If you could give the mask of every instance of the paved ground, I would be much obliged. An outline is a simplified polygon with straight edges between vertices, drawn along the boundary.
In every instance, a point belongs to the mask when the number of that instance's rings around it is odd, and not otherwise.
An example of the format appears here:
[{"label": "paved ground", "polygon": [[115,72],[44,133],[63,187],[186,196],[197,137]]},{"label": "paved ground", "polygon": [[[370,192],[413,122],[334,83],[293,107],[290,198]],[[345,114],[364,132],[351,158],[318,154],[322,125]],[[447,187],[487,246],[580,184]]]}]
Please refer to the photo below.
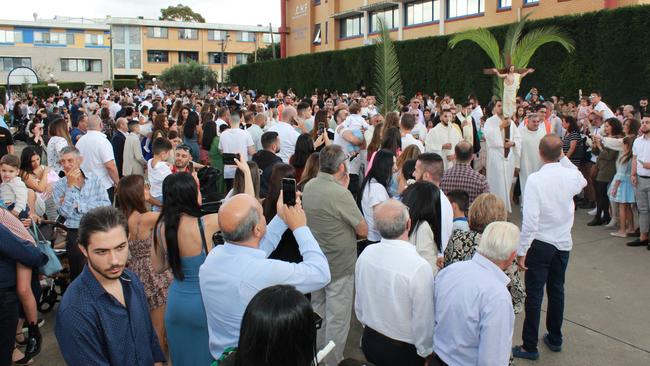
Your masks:
[{"label": "paved ground", "polygon": [[[537,362],[516,361],[516,365],[529,365],[594,366],[605,365],[628,366],[650,365],[650,252],[644,248],[630,248],[625,245],[625,240],[611,237],[607,229],[586,227],[586,222],[592,218],[583,210],[578,210],[574,227],[574,247],[567,272],[565,319],[564,327],[565,341],[562,353],[552,353],[540,344],[541,357]],[[35,365],[59,366],[64,365],[53,335],[54,313],[45,315],[43,354],[39,356]],[[363,357],[358,345],[362,328],[355,319],[346,348],[346,355],[355,358]],[[517,316],[513,343],[519,344],[523,318],[523,314]],[[515,216],[514,221],[518,222],[519,218]]]}]

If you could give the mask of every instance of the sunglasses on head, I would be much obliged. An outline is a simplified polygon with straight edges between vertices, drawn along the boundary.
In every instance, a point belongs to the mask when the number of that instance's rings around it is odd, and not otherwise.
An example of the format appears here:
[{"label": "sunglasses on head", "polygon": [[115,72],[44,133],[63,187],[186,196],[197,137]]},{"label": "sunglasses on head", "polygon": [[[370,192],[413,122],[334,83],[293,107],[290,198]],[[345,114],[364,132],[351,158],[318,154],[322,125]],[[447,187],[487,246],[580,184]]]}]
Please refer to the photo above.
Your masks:
[{"label": "sunglasses on head", "polygon": [[192,148],[188,145],[183,143],[183,144],[178,145],[177,148],[178,149],[184,150],[191,153],[192,152]]}]

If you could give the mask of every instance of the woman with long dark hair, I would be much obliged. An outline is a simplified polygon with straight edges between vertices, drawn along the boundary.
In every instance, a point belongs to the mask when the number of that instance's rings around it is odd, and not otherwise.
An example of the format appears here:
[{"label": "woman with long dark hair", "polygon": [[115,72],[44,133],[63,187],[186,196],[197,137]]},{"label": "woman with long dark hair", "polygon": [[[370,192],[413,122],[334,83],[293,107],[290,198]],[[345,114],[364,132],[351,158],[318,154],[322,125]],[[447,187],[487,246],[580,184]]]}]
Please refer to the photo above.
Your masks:
[{"label": "woman with long dark hair", "polygon": [[199,141],[202,141],[202,127],[199,122],[199,117],[197,113],[191,112],[187,118],[183,126],[183,139],[185,144],[191,147],[192,160],[199,163],[200,157],[200,152]]},{"label": "woman with long dark hair", "polygon": [[312,366],[316,364],[316,338],[317,326],[315,321],[316,317],[310,302],[307,298],[292,286],[284,285],[275,285],[261,290],[250,301],[243,315],[237,350],[225,356],[220,365],[227,366]]},{"label": "woman with long dark hair", "polygon": [[195,178],[191,174],[183,172],[168,175],[163,182],[163,208],[155,225],[152,264],[155,271],[161,273],[170,267],[174,278],[169,288],[167,306],[164,319],[172,363],[176,365],[209,365],[212,359],[209,350],[207,321],[199,285],[199,270],[212,246],[212,236],[219,230],[217,213],[201,217],[200,196]]},{"label": "woman with long dark hair", "polygon": [[[611,220],[610,209],[610,204],[608,196],[608,187],[612,180],[616,172],[616,162],[618,158],[619,152],[603,145],[603,139],[598,135],[594,137],[594,143],[592,147],[592,152],[598,155],[596,166],[597,172],[594,183],[596,194],[597,211],[595,218],[586,225],[591,226],[597,226],[609,224]],[[604,137],[620,138],[624,132],[620,121],[616,118],[610,118],[605,120],[603,129],[604,133]]]},{"label": "woman with long dark hair", "polygon": [[298,184],[298,190],[302,192],[307,182],[316,177],[319,171],[320,165],[319,156],[319,152],[313,152],[307,160],[302,174],[301,179]]},{"label": "woman with long dark hair", "polygon": [[565,133],[562,139],[563,151],[566,157],[570,159],[573,164],[579,167],[584,154],[582,143],[582,138],[580,134],[580,129],[575,118],[571,116],[564,116],[562,119],[562,126],[565,131]]},{"label": "woman with long dark hair", "polygon": [[[314,120],[314,125],[310,133],[311,137],[314,142],[315,151],[319,151],[326,146],[331,144],[334,138],[334,133],[329,130],[328,112],[325,110],[320,110],[315,113]],[[324,130],[320,131],[320,126],[322,126]]]},{"label": "woman with long dark hair", "polygon": [[58,174],[63,169],[59,162],[59,154],[62,149],[72,144],[67,121],[61,118],[59,118],[49,123],[48,132],[50,138],[47,145],[47,157],[48,165],[52,170]]},{"label": "woman with long dark hair", "polygon": [[[295,179],[295,169],[290,165],[282,163],[278,163],[273,166],[266,198],[263,203],[263,210],[267,223],[270,223],[272,219],[276,216],[277,210],[277,202],[282,191],[282,182],[284,178],[288,178]],[[298,245],[292,231],[288,228],[283,234],[277,247],[268,258],[277,259],[289,262],[298,263],[303,260],[299,250]]]},{"label": "woman with long dark hair", "polygon": [[153,270],[151,256],[153,244],[153,231],[161,213],[147,211],[146,202],[150,195],[142,175],[130,175],[122,178],[119,182],[116,192],[116,203],[128,221],[128,245],[131,256],[127,266],[137,275],[143,285],[149,308],[150,317],[164,353],[167,353],[167,341],[164,323],[164,317],[167,300],[167,292],[173,277],[168,270],[158,274]]},{"label": "woman with long dark hair", "polygon": [[27,187],[33,190],[36,194],[35,206],[37,215],[41,216],[46,213],[48,219],[55,219],[57,215],[56,209],[56,205],[52,197],[52,191],[54,183],[59,179],[58,174],[48,167],[42,165],[40,156],[34,148],[28,146],[23,149],[20,160],[20,174],[21,178]]},{"label": "woman with long dark hair", "polygon": [[295,150],[294,154],[290,158],[289,162],[295,169],[295,180],[300,181],[307,160],[311,154],[315,151],[314,147],[314,143],[310,135],[306,133],[302,133],[298,138],[295,146]]},{"label": "woman with long dark hair", "polygon": [[411,227],[409,233],[409,240],[416,248],[418,254],[426,260],[431,265],[434,275],[438,272],[437,260],[438,255],[443,253],[441,234],[441,218],[440,189],[433,184],[428,182],[420,181],[408,186],[402,195],[402,201],[409,209],[409,213],[411,220]]},{"label": "woman with long dark hair", "polygon": [[388,128],[383,132],[382,138],[381,149],[389,150],[391,152],[396,156],[399,156],[402,148],[401,143],[401,136],[399,128]]},{"label": "woman with long dark hair", "polygon": [[385,150],[379,150],[375,156],[373,164],[363,181],[361,188],[361,194],[358,199],[358,202],[368,226],[367,244],[371,244],[381,241],[381,236],[374,226],[373,211],[375,206],[389,199],[388,190],[390,186],[395,162],[395,156],[392,152]]}]

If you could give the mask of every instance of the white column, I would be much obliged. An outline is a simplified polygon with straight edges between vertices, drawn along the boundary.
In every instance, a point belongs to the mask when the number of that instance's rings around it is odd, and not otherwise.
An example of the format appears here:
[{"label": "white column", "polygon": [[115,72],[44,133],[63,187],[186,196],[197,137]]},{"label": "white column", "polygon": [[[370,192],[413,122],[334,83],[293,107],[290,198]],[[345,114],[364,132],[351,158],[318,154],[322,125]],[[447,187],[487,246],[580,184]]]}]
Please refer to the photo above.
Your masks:
[{"label": "white column", "polygon": [[447,0],[439,0],[439,35],[444,35],[445,33],[445,29],[446,9],[446,4]]},{"label": "white column", "polygon": [[369,28],[370,24],[369,23],[369,13],[368,11],[364,11],[363,14],[363,23],[361,27],[364,38],[364,45],[365,45],[368,38]]},{"label": "white column", "polygon": [[398,40],[403,40],[403,35],[404,15],[405,17],[404,8],[404,4],[403,2],[399,2],[398,7]]}]

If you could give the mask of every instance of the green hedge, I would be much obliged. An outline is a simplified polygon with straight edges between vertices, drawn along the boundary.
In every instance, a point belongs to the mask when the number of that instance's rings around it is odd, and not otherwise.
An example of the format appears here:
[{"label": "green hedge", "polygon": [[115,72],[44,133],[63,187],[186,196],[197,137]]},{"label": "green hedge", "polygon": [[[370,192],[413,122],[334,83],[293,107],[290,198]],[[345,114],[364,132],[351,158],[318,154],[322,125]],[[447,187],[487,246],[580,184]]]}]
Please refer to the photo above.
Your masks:
[{"label": "green hedge", "polygon": [[58,82],[57,84],[60,89],[64,90],[68,89],[72,91],[83,91],[86,87],[86,83],[84,82]]},{"label": "green hedge", "polygon": [[112,82],[113,89],[117,90],[121,90],[125,88],[133,89],[137,89],[138,88],[138,84],[137,80],[133,79],[113,79]]},{"label": "green hedge", "polygon": [[7,91],[5,86],[0,86],[0,104],[3,104],[3,106],[6,102],[6,91]]},{"label": "green hedge", "polygon": [[[576,42],[576,51],[568,55],[559,45],[549,44],[539,49],[529,64],[537,71],[524,79],[519,92],[523,95],[535,85],[544,96],[558,95],[577,100],[579,88],[586,94],[593,90],[601,90],[605,101],[611,105],[626,103],[636,104],[641,96],[650,95],[650,48],[647,41],[647,35],[650,28],[650,6],[634,6],[570,16],[555,17],[529,22],[527,29],[548,25],[561,26]],[[266,94],[291,87],[300,95],[306,95],[316,88],[343,91],[351,91],[364,84],[372,90],[374,66],[374,46],[366,46],[350,49],[301,55],[280,60],[275,60],[237,66],[229,71],[231,80],[245,87],[255,88]],[[466,100],[467,94],[474,93],[486,104],[492,89],[491,78],[483,74],[482,69],[493,66],[481,49],[473,43],[463,42],[452,51],[446,46],[450,36],[436,36],[396,42],[405,95],[412,95],[419,91],[426,93],[447,93],[459,100]],[[490,28],[502,44],[507,26]]]},{"label": "green hedge", "polygon": [[42,85],[33,85],[32,88],[32,92],[34,96],[43,99],[45,99],[53,95],[57,95],[59,91],[58,87],[54,86]]}]

